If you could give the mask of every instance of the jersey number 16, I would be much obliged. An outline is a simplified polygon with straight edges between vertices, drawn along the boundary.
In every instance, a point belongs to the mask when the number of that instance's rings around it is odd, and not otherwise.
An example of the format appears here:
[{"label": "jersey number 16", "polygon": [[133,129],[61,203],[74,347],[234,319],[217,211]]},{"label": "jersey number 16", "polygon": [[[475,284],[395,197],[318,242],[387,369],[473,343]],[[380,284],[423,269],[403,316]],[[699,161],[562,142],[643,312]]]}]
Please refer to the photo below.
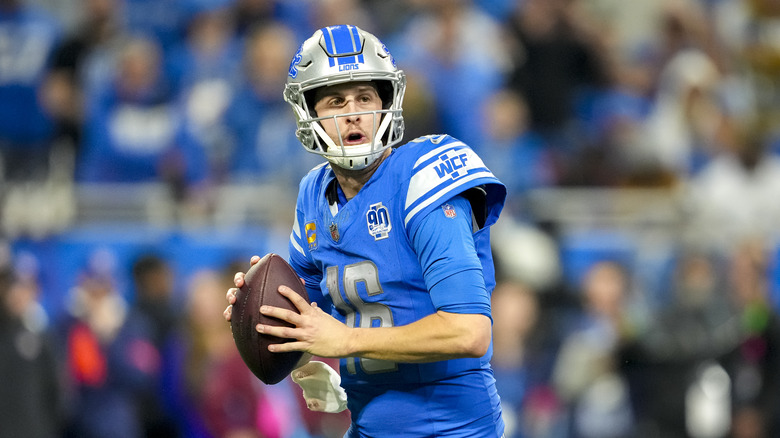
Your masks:
[{"label": "jersey number 16", "polygon": [[[389,307],[383,304],[374,302],[365,302],[358,293],[358,285],[362,283],[368,296],[372,297],[383,293],[379,279],[376,265],[370,260],[344,266],[343,278],[344,292],[348,303],[342,295],[339,286],[339,266],[332,266],[327,268],[327,288],[336,308],[346,315],[346,325],[357,328],[384,327],[393,327],[393,316]],[[363,358],[359,358],[360,366],[365,373],[377,373],[388,372],[397,370],[397,363],[388,361]],[[351,357],[346,359],[347,371],[351,374],[355,374],[358,358]]]}]

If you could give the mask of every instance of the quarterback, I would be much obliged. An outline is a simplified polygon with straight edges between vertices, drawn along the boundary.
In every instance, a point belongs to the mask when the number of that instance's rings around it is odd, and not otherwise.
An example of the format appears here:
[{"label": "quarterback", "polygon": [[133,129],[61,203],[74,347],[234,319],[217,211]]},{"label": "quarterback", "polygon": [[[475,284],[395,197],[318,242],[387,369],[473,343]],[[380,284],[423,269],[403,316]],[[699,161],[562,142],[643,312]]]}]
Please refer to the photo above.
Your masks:
[{"label": "quarterback", "polygon": [[[268,347],[272,352],[301,351],[313,356],[340,358],[339,373],[314,360],[293,371],[292,379],[301,385],[310,409],[334,412],[349,408],[353,422],[345,437],[501,437],[504,432],[500,403],[490,365],[492,346],[490,298],[495,282],[490,245],[490,226],[497,222],[507,191],[469,146],[447,135],[429,135],[401,144],[404,127],[402,109],[406,78],[385,46],[373,35],[352,25],[339,25],[318,29],[293,56],[283,98],[292,106],[297,122],[297,136],[306,151],[323,156],[325,162],[311,170],[301,181],[289,247],[289,262],[305,283],[311,305],[283,285],[279,291],[294,302],[300,313],[264,306],[261,313],[289,321],[294,327],[257,326],[259,332],[294,340]],[[243,284],[243,273],[238,273],[226,296],[229,304],[234,303],[236,290]],[[224,317],[230,320],[232,308],[228,305]]]}]

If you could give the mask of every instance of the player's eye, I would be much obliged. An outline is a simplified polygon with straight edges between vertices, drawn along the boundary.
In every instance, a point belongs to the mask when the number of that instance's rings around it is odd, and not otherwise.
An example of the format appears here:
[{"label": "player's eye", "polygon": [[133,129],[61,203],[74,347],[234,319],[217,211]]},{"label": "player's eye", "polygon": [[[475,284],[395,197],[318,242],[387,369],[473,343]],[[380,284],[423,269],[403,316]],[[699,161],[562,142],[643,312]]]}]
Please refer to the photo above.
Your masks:
[{"label": "player's eye", "polygon": [[360,98],[359,98],[362,103],[370,103],[376,100],[376,97],[372,94],[367,93],[360,96]]}]

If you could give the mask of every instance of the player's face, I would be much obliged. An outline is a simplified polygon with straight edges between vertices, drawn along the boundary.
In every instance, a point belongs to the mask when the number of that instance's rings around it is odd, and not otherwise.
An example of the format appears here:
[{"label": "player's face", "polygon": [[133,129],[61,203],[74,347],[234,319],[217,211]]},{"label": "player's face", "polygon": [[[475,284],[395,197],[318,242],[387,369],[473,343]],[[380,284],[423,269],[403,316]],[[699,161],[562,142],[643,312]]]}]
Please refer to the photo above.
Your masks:
[{"label": "player's face", "polygon": [[314,109],[318,117],[324,117],[337,116],[337,117],[325,119],[320,122],[328,135],[337,145],[342,144],[346,146],[363,144],[371,142],[379,125],[380,117],[374,113],[357,114],[341,116],[341,114],[358,113],[381,110],[382,102],[374,85],[369,82],[354,82],[335,85],[321,88],[315,94],[315,105]]}]

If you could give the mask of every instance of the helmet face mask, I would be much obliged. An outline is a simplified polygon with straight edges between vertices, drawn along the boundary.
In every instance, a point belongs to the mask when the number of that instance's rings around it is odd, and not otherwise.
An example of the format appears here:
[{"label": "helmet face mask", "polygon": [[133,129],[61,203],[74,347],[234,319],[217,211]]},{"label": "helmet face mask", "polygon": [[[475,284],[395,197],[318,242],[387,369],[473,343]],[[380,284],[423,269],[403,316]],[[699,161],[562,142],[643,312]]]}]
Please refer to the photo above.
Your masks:
[{"label": "helmet face mask", "polygon": [[[292,60],[284,93],[285,100],[292,106],[297,122],[296,136],[307,151],[321,155],[333,164],[346,169],[363,169],[380,157],[385,150],[401,141],[404,129],[402,105],[406,82],[404,73],[396,67],[395,62],[385,46],[373,35],[354,26],[343,25],[327,27],[319,30],[302,44]],[[318,117],[315,113],[311,96],[316,88],[351,82],[374,82],[383,103],[382,110]],[[371,116],[373,120],[372,141],[359,145],[345,145],[340,140],[336,142],[328,136],[321,122],[354,115]]]}]

